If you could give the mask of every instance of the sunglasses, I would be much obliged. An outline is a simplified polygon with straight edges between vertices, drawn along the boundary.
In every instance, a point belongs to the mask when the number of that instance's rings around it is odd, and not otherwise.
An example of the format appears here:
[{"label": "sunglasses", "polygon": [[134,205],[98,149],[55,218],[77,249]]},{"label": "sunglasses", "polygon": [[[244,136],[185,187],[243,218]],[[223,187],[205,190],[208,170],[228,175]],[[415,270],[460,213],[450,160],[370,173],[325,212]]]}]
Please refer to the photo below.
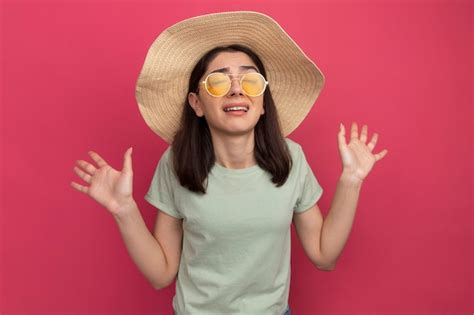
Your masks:
[{"label": "sunglasses", "polygon": [[[216,97],[221,97],[227,94],[231,87],[231,79],[229,74],[219,72],[215,72],[208,75],[205,80],[201,82],[204,86],[209,95]],[[250,72],[242,75],[240,79],[240,86],[243,92],[247,95],[251,97],[255,97],[259,96],[264,93],[268,82],[260,73],[256,72]]]}]

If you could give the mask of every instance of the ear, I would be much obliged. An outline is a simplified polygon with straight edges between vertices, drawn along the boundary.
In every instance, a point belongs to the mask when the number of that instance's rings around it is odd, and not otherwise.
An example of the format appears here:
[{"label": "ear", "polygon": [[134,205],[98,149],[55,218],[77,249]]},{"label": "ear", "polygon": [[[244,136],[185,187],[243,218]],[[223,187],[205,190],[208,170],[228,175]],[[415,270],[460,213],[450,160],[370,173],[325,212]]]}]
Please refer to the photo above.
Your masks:
[{"label": "ear", "polygon": [[265,112],[264,106],[262,106],[262,110],[261,114],[262,116]]},{"label": "ear", "polygon": [[198,117],[200,117],[204,116],[204,113],[201,107],[200,101],[198,96],[196,93],[192,92],[191,91],[188,95],[188,101],[191,106],[195,112]]}]

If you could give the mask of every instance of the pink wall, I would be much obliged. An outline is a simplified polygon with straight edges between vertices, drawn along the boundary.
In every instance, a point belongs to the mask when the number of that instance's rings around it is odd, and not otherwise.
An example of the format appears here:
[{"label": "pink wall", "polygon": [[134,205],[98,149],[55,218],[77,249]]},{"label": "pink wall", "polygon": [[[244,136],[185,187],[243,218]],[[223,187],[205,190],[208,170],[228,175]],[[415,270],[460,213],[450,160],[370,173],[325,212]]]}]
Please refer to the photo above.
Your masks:
[{"label": "pink wall", "polygon": [[152,288],[129,257],[115,222],[107,210],[69,186],[70,181],[82,182],[72,170],[76,159],[90,160],[86,151],[95,149],[116,168],[122,168],[123,152],[133,145],[134,196],[149,228],[153,228],[157,210],[143,199],[156,164],[167,145],[145,125],[134,97],[135,83],[150,44],[163,29],[184,18],[222,10],[257,10],[274,17],[318,65],[326,76],[326,85],[314,108],[299,129],[289,136],[303,146],[309,162],[325,191],[318,204],[326,216],[342,169],[336,141],[340,121],[349,129],[351,121],[369,125],[369,139],[374,131],[380,134],[375,153],[388,148],[389,154],[376,165],[363,185],[351,236],[334,272],[324,272],[314,268],[304,254],[293,227],[292,276],[290,306],[294,314],[469,314],[473,312],[472,174],[472,72],[473,4],[469,1],[346,1],[295,1],[267,2],[245,1],[145,2],[91,1],[68,3],[22,1],[2,1],[1,10],[2,32],[1,195],[1,275],[0,314],[13,314],[113,314],[170,314],[174,284],[158,292]]}]

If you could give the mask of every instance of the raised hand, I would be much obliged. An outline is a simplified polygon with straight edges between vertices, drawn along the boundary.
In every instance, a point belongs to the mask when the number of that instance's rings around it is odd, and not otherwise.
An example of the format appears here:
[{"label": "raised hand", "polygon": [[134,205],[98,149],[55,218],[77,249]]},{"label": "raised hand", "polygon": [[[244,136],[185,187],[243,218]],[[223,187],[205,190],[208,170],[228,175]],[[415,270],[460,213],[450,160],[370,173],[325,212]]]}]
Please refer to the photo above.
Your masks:
[{"label": "raised hand", "polygon": [[84,180],[90,186],[84,186],[71,181],[71,186],[77,190],[88,195],[110,211],[114,215],[119,214],[130,205],[134,204],[133,195],[133,181],[132,160],[131,156],[133,148],[129,148],[125,153],[123,167],[122,171],[118,171],[113,168],[98,154],[92,151],[88,152],[90,156],[96,163],[97,167],[83,160],[75,161],[81,168],[74,166],[74,170],[78,176]]},{"label": "raised hand", "polygon": [[385,149],[376,154],[372,153],[378,138],[378,134],[374,133],[370,142],[366,145],[368,125],[363,125],[360,137],[359,139],[357,123],[352,122],[350,142],[346,145],[345,134],[345,127],[341,122],[340,130],[338,134],[338,138],[339,150],[343,167],[343,173],[345,173],[357,180],[363,181],[374,166],[375,162],[382,159],[387,154],[388,150]]}]

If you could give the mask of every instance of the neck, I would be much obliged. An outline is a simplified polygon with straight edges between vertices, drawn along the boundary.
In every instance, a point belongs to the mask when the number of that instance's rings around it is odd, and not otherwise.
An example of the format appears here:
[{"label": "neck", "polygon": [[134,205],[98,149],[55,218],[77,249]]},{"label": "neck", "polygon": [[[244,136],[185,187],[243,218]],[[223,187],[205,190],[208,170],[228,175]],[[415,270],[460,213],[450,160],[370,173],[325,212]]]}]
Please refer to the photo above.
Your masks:
[{"label": "neck", "polygon": [[257,164],[254,154],[254,148],[255,144],[254,139],[254,129],[252,132],[247,134],[236,135],[222,134],[210,131],[217,163],[224,167],[231,169],[239,169],[251,167]]}]

